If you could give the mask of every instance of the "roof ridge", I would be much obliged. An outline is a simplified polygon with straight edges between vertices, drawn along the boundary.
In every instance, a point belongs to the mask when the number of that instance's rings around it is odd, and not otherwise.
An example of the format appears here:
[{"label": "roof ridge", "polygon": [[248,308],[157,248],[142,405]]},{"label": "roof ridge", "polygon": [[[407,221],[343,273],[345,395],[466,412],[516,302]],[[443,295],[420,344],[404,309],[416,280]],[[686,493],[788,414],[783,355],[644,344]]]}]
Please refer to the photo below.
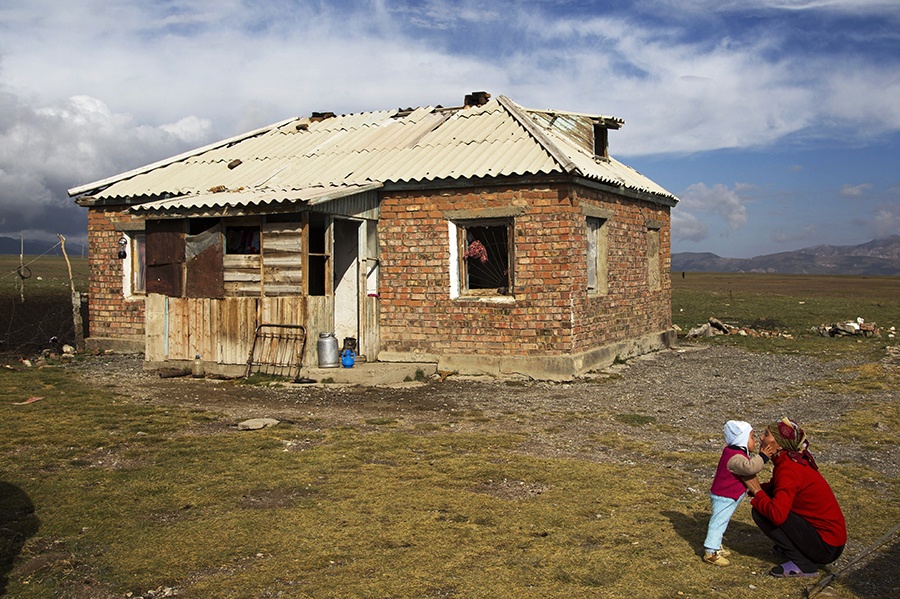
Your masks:
[{"label": "roof ridge", "polygon": [[507,110],[514,120],[526,130],[538,143],[559,165],[566,173],[581,175],[582,174],[575,164],[544,132],[525,112],[523,108],[507,97],[503,95],[498,95],[497,100],[503,108]]}]

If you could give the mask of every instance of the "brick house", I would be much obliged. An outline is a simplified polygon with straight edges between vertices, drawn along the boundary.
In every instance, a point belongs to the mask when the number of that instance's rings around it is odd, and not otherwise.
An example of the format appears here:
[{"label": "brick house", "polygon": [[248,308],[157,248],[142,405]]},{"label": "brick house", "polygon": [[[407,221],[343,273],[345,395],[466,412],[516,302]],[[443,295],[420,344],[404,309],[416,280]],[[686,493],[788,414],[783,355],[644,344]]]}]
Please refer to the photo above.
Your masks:
[{"label": "brick house", "polygon": [[399,109],[344,115],[318,113],[285,121],[103,180],[72,188],[68,193],[89,210],[90,347],[144,351],[149,366],[185,362],[199,355],[209,370],[233,372],[244,367],[260,324],[303,325],[309,337],[302,363],[315,365],[318,333],[357,340],[357,352],[371,361],[436,363],[439,369],[473,373],[524,373],[536,378],[565,379],[626,357],[665,347],[671,342],[670,213],[678,198],[608,154],[608,136],[625,123],[615,117],[523,108],[506,97],[477,92],[466,96],[464,106]]}]

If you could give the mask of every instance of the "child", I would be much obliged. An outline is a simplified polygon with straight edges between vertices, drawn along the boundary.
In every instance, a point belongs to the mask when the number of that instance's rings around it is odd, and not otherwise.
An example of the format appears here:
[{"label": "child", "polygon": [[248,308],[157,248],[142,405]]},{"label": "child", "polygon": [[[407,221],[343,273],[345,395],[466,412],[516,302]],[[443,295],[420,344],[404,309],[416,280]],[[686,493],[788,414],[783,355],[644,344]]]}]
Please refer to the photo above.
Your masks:
[{"label": "child", "polygon": [[758,446],[751,426],[748,422],[729,420],[724,427],[726,446],[723,450],[710,491],[712,512],[709,523],[707,536],[704,543],[705,553],[703,560],[707,563],[722,567],[731,564],[727,557],[731,552],[722,548],[722,539],[732,515],[745,494],[746,488],[743,482],[744,477],[751,478],[761,471],[770,457],[763,453],[750,457]]}]

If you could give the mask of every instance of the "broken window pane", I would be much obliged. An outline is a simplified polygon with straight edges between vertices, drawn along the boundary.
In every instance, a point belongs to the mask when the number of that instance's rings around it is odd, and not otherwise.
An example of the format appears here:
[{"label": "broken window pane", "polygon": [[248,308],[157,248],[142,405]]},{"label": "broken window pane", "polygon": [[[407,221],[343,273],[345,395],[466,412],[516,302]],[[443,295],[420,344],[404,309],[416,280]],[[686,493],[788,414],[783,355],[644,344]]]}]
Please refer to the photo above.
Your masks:
[{"label": "broken window pane", "polygon": [[464,242],[461,248],[460,273],[460,287],[462,292],[470,292],[482,290],[489,290],[502,295],[509,294],[512,286],[511,267],[512,263],[510,243],[512,238],[510,221],[490,221],[471,224],[460,225],[460,239]]}]

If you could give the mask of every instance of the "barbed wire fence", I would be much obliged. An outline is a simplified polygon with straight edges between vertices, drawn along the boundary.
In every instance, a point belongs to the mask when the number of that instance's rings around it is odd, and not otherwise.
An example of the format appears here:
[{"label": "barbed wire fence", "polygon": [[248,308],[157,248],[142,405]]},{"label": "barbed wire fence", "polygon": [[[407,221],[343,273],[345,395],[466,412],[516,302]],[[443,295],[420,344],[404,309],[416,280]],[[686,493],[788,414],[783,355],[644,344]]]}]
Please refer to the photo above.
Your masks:
[{"label": "barbed wire fence", "polygon": [[82,322],[81,337],[86,336],[86,319],[87,278],[85,273],[73,274],[71,280],[67,267],[59,258],[64,252],[65,239],[61,237],[60,242],[39,255],[7,255],[0,273],[0,354],[25,358],[39,354],[46,349],[57,352],[66,344],[75,346],[78,337],[73,306],[73,292],[78,289],[80,298],[80,314]]}]

